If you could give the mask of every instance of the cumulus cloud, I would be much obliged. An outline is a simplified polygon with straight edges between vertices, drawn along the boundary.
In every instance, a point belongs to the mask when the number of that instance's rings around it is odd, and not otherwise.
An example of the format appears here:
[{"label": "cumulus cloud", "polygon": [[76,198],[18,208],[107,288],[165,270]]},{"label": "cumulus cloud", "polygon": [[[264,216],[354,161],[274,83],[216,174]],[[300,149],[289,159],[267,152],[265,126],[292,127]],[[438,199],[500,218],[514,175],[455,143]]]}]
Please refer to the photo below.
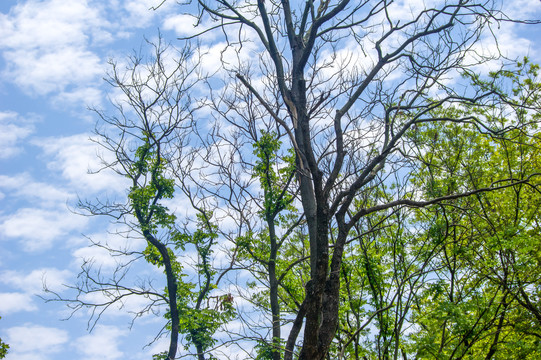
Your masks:
[{"label": "cumulus cloud", "polygon": [[51,248],[55,242],[61,241],[69,232],[84,228],[89,219],[71,213],[67,210],[50,210],[35,208],[21,208],[15,212],[0,218],[0,230],[1,238],[15,238],[21,241],[24,250],[31,252],[47,250]]},{"label": "cumulus cloud", "polygon": [[127,331],[118,328],[113,326],[98,325],[91,334],[80,337],[76,339],[74,345],[81,356],[77,357],[82,360],[113,360],[122,358],[124,354],[118,349],[119,339],[120,338],[127,335]]},{"label": "cumulus cloud", "polygon": [[0,41],[0,49],[4,50],[3,55],[6,61],[7,67],[4,72],[4,77],[30,93],[41,95],[65,91],[70,86],[79,89],[98,79],[103,70],[102,62],[96,54],[88,49],[92,41],[103,41],[108,22],[102,15],[99,7],[84,0],[65,1],[61,0],[42,1],[30,0],[16,5],[6,14],[0,14],[0,31],[3,35]]},{"label": "cumulus cloud", "polygon": [[31,295],[37,294],[42,292],[44,282],[46,283],[48,288],[53,290],[58,289],[64,284],[68,282],[73,276],[72,272],[68,270],[61,270],[54,268],[43,268],[34,270],[28,273],[24,273],[20,271],[8,270],[0,272],[0,282],[9,285],[14,288],[21,290]]},{"label": "cumulus cloud", "polygon": [[526,20],[539,19],[539,15],[541,14],[541,4],[538,2],[533,2],[530,0],[514,0],[512,1],[507,1],[503,2],[503,13],[507,15],[512,18],[517,19]]},{"label": "cumulus cloud", "polygon": [[0,314],[9,314],[22,311],[33,311],[37,310],[37,306],[34,304],[32,295],[27,293],[11,292],[5,293],[0,293]]},{"label": "cumulus cloud", "polygon": [[175,2],[169,1],[164,2],[160,0],[127,0],[122,2],[123,6],[122,10],[126,13],[123,20],[126,26],[135,27],[145,27],[151,24],[151,22],[155,17],[165,13],[170,13],[177,4]]},{"label": "cumulus cloud", "polygon": [[98,233],[89,235],[88,238],[95,244],[99,244],[100,246],[95,245],[79,248],[72,253],[73,257],[79,260],[83,260],[88,262],[92,262],[96,267],[109,270],[114,270],[120,263],[124,263],[133,259],[131,256],[123,257],[115,256],[111,256],[111,254],[106,248],[114,249],[120,251],[128,253],[131,251],[142,251],[146,246],[146,240],[133,236],[127,237],[113,233],[121,230],[111,228],[109,233]]},{"label": "cumulus cloud", "polygon": [[[64,178],[69,181],[71,187],[80,195],[91,194],[104,191],[113,192],[121,192],[128,187],[127,179],[126,179],[111,171],[102,171],[94,174],[104,166],[100,158],[101,154],[100,149],[97,145],[89,140],[89,134],[78,134],[76,135],[59,138],[48,138],[35,141],[34,143],[43,149],[46,156],[52,159],[48,165],[50,169],[59,171]],[[102,154],[106,157],[110,154]]]},{"label": "cumulus cloud", "polygon": [[539,52],[536,48],[531,38],[528,38],[529,32],[523,33],[524,28],[519,24],[509,23],[502,23],[492,29],[492,33],[486,32],[472,47],[463,61],[464,65],[475,65],[474,70],[482,75],[486,75],[491,71],[498,71],[501,67],[501,61],[494,61],[484,62],[483,60],[487,58],[498,58],[500,55],[508,59],[515,60],[521,60],[525,56],[532,58],[537,62],[539,58]]},{"label": "cumulus cloud", "polygon": [[169,339],[164,337],[162,337],[157,340],[154,340],[154,338],[149,338],[148,341],[151,345],[147,347],[147,350],[142,353],[137,359],[145,360],[151,358],[154,354],[158,354],[168,350],[169,346]]},{"label": "cumulus cloud", "polygon": [[24,324],[26,325],[9,328],[6,332],[8,337],[4,340],[10,345],[10,350],[8,358],[19,359],[51,359],[50,355],[60,352],[69,339],[68,333],[63,330],[51,327],[47,327],[30,324]]},{"label": "cumulus cloud", "polygon": [[178,36],[191,36],[197,34],[200,30],[194,26],[197,22],[197,18],[188,14],[178,14],[176,15],[169,16],[164,20],[163,25],[165,30],[174,30]]},{"label": "cumulus cloud", "polygon": [[[103,99],[103,94],[101,90],[97,88],[86,87],[72,89],[70,88],[66,91],[61,92],[53,99],[53,103],[58,106],[66,102],[72,104],[85,104],[89,106],[95,106],[101,103]],[[78,117],[85,118],[93,120],[92,115],[89,111],[87,114],[81,113],[78,114]]]},{"label": "cumulus cloud", "polygon": [[36,181],[35,182],[28,173],[23,173],[10,176],[0,174],[0,189],[7,191],[11,197],[19,197],[30,201],[36,206],[37,200],[41,201],[41,205],[58,207],[59,204],[65,204],[66,201],[75,195],[54,185]]},{"label": "cumulus cloud", "polygon": [[18,50],[6,51],[4,54],[9,65],[8,70],[10,79],[25,90],[37,93],[39,95],[43,95],[54,92],[61,92],[70,85],[85,84],[89,83],[103,72],[101,67],[100,60],[95,54],[85,49],[69,48],[58,49],[55,53],[44,53],[37,50]]},{"label": "cumulus cloud", "polygon": [[[163,21],[162,29],[169,31],[174,31],[177,36],[182,37],[190,37],[199,34],[198,39],[211,42],[216,40],[220,33],[216,31],[203,32],[217,25],[212,20],[208,19],[203,22],[198,24],[198,19],[192,15],[188,14],[174,14],[172,15],[168,15]],[[235,28],[230,26],[230,30]],[[197,23],[197,27],[193,26]]]},{"label": "cumulus cloud", "polygon": [[23,150],[20,145],[21,141],[28,137],[28,136],[34,132],[33,121],[24,119],[14,112],[8,111],[4,112],[0,112],[0,159],[6,159],[14,156]]}]

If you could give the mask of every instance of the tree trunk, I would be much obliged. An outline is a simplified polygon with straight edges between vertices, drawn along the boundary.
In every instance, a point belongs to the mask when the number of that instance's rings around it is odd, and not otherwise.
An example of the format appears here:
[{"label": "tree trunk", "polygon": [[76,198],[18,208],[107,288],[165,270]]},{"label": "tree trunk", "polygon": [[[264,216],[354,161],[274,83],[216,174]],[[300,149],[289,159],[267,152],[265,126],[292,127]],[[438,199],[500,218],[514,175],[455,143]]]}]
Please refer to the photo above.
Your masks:
[{"label": "tree trunk", "polygon": [[270,247],[270,253],[268,265],[270,289],[270,300],[272,319],[272,360],[281,360],[281,335],[280,312],[280,308],[278,296],[278,280],[276,274],[276,262],[278,247],[274,222],[274,218],[267,218],[267,224],[269,229]]}]

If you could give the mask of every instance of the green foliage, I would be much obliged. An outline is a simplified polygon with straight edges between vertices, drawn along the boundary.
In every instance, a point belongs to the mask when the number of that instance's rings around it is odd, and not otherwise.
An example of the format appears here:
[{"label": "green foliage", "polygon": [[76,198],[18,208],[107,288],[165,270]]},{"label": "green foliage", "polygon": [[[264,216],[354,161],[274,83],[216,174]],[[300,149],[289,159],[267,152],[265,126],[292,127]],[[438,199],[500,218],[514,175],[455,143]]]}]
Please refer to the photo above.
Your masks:
[{"label": "green foliage", "polygon": [[[232,303],[233,299],[228,295],[214,297],[215,304],[215,308],[194,309],[196,308],[179,307],[180,319],[180,332],[186,336],[186,340],[190,342],[201,346],[202,350],[207,350],[215,344],[216,340],[213,336],[216,331],[225,323],[232,320],[235,316],[235,310]],[[188,349],[189,345],[185,347]]]},{"label": "green foliage", "polygon": [[[383,211],[363,217],[351,232],[349,245],[345,252],[342,269],[339,314],[340,322],[332,354],[344,353],[344,358],[365,359],[413,358],[418,359],[492,359],[537,359],[541,352],[541,324],[539,315],[541,308],[541,211],[540,177],[541,171],[541,142],[537,134],[537,122],[540,116],[538,66],[529,64],[526,59],[516,70],[493,73],[486,81],[472,74],[473,86],[492,91],[507,104],[496,107],[494,98],[476,105],[464,104],[454,107],[435,109],[425,117],[435,120],[418,123],[407,132],[410,155],[414,160],[407,185],[389,184],[388,189],[407,188],[406,198],[429,200],[482,188],[509,187],[495,191],[487,191],[468,197],[450,199],[428,208]],[[354,203],[357,208],[366,208],[388,199],[391,193],[383,186],[363,192]],[[365,322],[372,314],[373,319],[367,327]],[[454,123],[445,119],[463,119]]]},{"label": "green foliage", "polygon": [[[147,137],[135,153],[135,160],[131,167],[129,176],[133,179],[133,184],[130,190],[128,197],[134,210],[134,214],[140,222],[141,230],[150,232],[155,235],[159,227],[171,230],[176,219],[173,214],[169,214],[167,208],[158,202],[162,199],[168,199],[173,197],[174,193],[174,180],[164,177],[165,165],[165,159],[162,158],[160,153],[150,143],[150,138]],[[140,183],[141,178],[146,181]]]},{"label": "green foliage", "polygon": [[472,77],[475,85],[501,93],[506,85],[513,90],[503,95],[509,105],[505,113],[492,107],[466,107],[462,109],[447,109],[438,114],[444,116],[449,111],[464,117],[483,118],[493,125],[492,132],[480,133],[474,124],[431,123],[419,126],[413,135],[422,164],[413,177],[414,186],[422,187],[424,196],[430,198],[458,193],[467,189],[475,189],[516,184],[503,189],[481,193],[474,197],[451,200],[437,207],[418,211],[417,220],[427,226],[426,238],[440,245],[441,249],[432,260],[434,268],[432,279],[417,296],[411,319],[419,328],[409,336],[409,350],[418,359],[483,358],[491,351],[502,359],[534,359],[539,356],[541,345],[537,339],[540,335],[541,323],[534,316],[541,308],[539,297],[541,231],[539,219],[541,196],[536,188],[540,185],[538,176],[527,178],[531,174],[540,173],[541,144],[536,136],[537,128],[535,121],[540,114],[525,109],[539,106],[539,82],[534,80],[539,68],[525,61],[514,71],[493,72],[489,80],[481,81],[477,75]]},{"label": "green foliage", "polygon": [[[261,131],[260,138],[253,144],[254,154],[258,157],[251,176],[259,180],[263,193],[263,203],[261,207],[260,215],[266,222],[268,227],[257,232],[248,232],[237,238],[240,258],[255,259],[257,266],[263,266],[271,260],[271,249],[274,245],[276,253],[280,247],[280,256],[276,256],[272,259],[276,266],[276,272],[278,276],[294,261],[305,256],[304,252],[304,239],[299,242],[298,232],[290,235],[287,239],[278,240],[275,236],[272,240],[269,227],[278,228],[288,228],[296,218],[296,209],[292,206],[293,196],[288,190],[295,173],[295,156],[291,150],[285,155],[279,155],[282,144],[277,134],[273,132]],[[292,295],[298,300],[302,299],[304,286],[301,278],[294,276],[286,276],[282,281],[281,292],[285,288],[292,292],[284,293],[282,299],[286,299]],[[266,308],[270,307],[268,289],[254,293],[253,301]],[[255,275],[264,279],[267,275]],[[262,274],[268,273],[266,269],[262,269]],[[256,288],[256,283],[252,282],[252,288]],[[253,269],[256,274],[257,270]]]},{"label": "green foliage", "polygon": [[272,360],[273,358],[273,349],[272,345],[268,344],[266,341],[260,340],[255,347],[256,352],[257,356],[256,356],[255,360]]},{"label": "green foliage", "polygon": [[253,175],[259,178],[264,194],[263,213],[263,217],[274,216],[288,207],[292,200],[292,196],[286,192],[287,184],[293,175],[295,168],[294,155],[290,154],[279,159],[277,155],[281,145],[281,142],[275,133],[262,131],[259,140],[253,144],[254,150],[254,154],[259,158],[253,169]]},{"label": "green foliage", "polygon": [[9,347],[9,345],[1,341],[1,338],[0,341],[0,358],[5,358],[6,354],[7,355]]},{"label": "green foliage", "polygon": [[166,352],[161,352],[163,353],[155,354],[153,355],[152,359],[155,360],[168,360],[168,353]]},{"label": "green foliage", "polygon": [[[281,244],[279,257],[276,262],[277,266],[277,272],[282,278],[281,286],[279,288],[279,297],[284,300],[284,306],[287,311],[297,311],[297,304],[302,303],[305,295],[305,285],[309,278],[310,269],[308,261],[299,261],[308,256],[309,243],[308,237],[305,230],[301,228],[294,232]],[[292,263],[296,263],[295,267],[289,268]]]},{"label": "green foliage", "polygon": [[194,245],[201,260],[196,264],[199,274],[205,283],[196,291],[191,290],[196,285],[179,282],[187,291],[177,291],[177,297],[180,331],[188,342],[186,349],[192,343],[198,346],[204,351],[212,347],[215,343],[214,334],[221,326],[234,318],[236,314],[233,304],[233,297],[229,294],[211,297],[210,292],[214,287],[211,281],[215,272],[210,265],[210,257],[212,253],[212,245],[218,236],[216,232],[217,227],[208,220],[212,218],[212,213],[198,214],[198,229],[192,234],[176,234],[176,248],[182,248],[188,244]]},{"label": "green foliage", "polygon": [[[340,326],[337,336],[348,346],[342,345],[334,351],[343,352],[345,358],[360,359],[392,358],[395,346],[400,347],[401,322],[406,310],[401,302],[407,300],[416,281],[420,266],[417,262],[420,254],[427,250],[422,247],[416,248],[412,246],[413,240],[410,233],[403,228],[406,213],[389,211],[371,214],[360,221],[350,235],[355,241],[349,245],[342,269],[342,280],[340,292],[341,304],[339,312]],[[405,278],[412,283],[408,289],[403,286]],[[367,321],[372,315],[373,319],[367,327]]]},{"label": "green foliage", "polygon": [[[538,179],[533,177],[528,185],[518,183],[531,174],[541,172],[541,141],[536,137],[539,114],[541,85],[536,79],[540,68],[526,59],[514,70],[493,72],[487,80],[470,73],[465,74],[474,88],[493,92],[506,102],[505,109],[496,107],[490,100],[480,104],[463,104],[443,109],[438,106],[425,116],[434,120],[417,123],[406,134],[413,166],[405,197],[429,200],[479,189],[514,184],[504,189],[480,193],[470,197],[449,199],[427,209],[391,209],[364,216],[350,232],[341,270],[339,326],[331,354],[343,353],[346,358],[388,359],[399,356],[420,359],[480,359],[493,350],[502,359],[537,359],[541,353],[539,312],[541,308],[541,210]],[[176,218],[160,201],[174,196],[174,181],[165,175],[167,162],[152,144],[150,135],[138,149],[129,175],[133,182],[129,198],[142,230],[162,237],[175,249],[167,249],[178,285],[176,297],[181,332],[188,348],[193,344],[204,352],[216,345],[214,334],[222,325],[236,317],[231,294],[212,296],[214,271],[210,263],[218,231],[210,212],[198,214],[197,229],[192,233],[182,232],[175,228]],[[237,238],[237,261],[247,261],[256,279],[248,283],[253,304],[266,310],[270,308],[270,290],[258,286],[269,283],[269,263],[275,265],[281,312],[295,313],[305,297],[304,288],[310,273],[307,262],[298,260],[307,256],[309,246],[305,229],[300,225],[279,242],[274,231],[287,229],[296,219],[293,195],[288,191],[295,172],[295,158],[292,152],[284,156],[277,133],[263,131],[253,146],[256,160],[252,175],[259,180],[263,194],[260,215],[265,221],[266,229],[247,232]],[[368,187],[353,201],[357,209],[368,208],[391,199],[399,183]],[[183,267],[174,252],[188,247],[197,250],[197,281],[186,281]],[[258,342],[255,348],[258,360],[271,359],[280,339]],[[150,242],[143,252],[145,260],[158,267],[165,265],[161,254]],[[463,119],[453,123],[446,119]]]},{"label": "green foliage", "polygon": [[[163,245],[172,244],[174,249],[167,247],[168,261],[176,280],[177,289],[176,296],[178,313],[179,331],[185,337],[187,349],[193,344],[204,352],[215,344],[214,334],[221,325],[234,318],[235,312],[232,299],[229,295],[214,297],[215,307],[211,306],[210,293],[213,289],[212,278],[215,273],[210,264],[213,243],[218,238],[216,226],[211,223],[212,213],[199,213],[197,219],[197,229],[191,234],[179,231],[175,226],[176,216],[160,203],[162,199],[172,198],[174,194],[174,180],[166,177],[166,160],[162,158],[157,146],[152,146],[149,135],[135,153],[135,160],[130,170],[129,176],[134,181],[128,196],[142,232],[165,239]],[[197,266],[199,278],[197,282],[185,281],[186,276],[174,250],[185,250],[187,246],[194,246],[199,256]],[[165,267],[164,257],[152,239],[147,238],[148,243],[143,255],[146,261],[158,267]],[[154,355],[154,359],[166,358],[166,353]],[[171,312],[166,312],[165,317],[171,321]],[[169,289],[165,288],[164,293],[167,297]]]}]

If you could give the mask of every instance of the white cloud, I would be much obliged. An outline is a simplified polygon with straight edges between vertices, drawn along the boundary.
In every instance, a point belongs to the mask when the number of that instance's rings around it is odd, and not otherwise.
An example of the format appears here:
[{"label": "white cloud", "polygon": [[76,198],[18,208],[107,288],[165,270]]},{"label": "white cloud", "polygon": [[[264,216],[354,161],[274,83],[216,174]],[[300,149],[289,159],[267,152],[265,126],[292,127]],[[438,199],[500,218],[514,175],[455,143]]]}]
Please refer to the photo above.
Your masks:
[{"label": "white cloud", "polygon": [[78,88],[80,84],[88,84],[98,79],[103,70],[102,62],[96,54],[89,50],[92,41],[103,41],[105,28],[111,25],[102,15],[99,6],[86,0],[74,0],[70,1],[56,0],[42,1],[30,0],[13,7],[8,14],[0,14],[0,31],[3,35],[0,41],[0,49],[4,50],[3,56],[8,64],[3,76],[18,85],[28,92],[41,95],[65,91],[70,86]]},{"label": "white cloud", "polygon": [[512,18],[516,19],[527,20],[527,19],[532,20],[539,19],[539,15],[541,14],[541,5],[538,1],[524,0],[515,0],[511,1],[503,1],[503,13],[507,15]]},{"label": "white cloud", "polygon": [[0,159],[6,159],[12,157],[21,151],[20,142],[34,132],[34,128],[31,121],[21,118],[16,112],[7,112],[0,112]]},{"label": "white cloud", "polygon": [[78,263],[83,261],[92,263],[96,268],[111,269],[115,269],[119,264],[117,258],[112,256],[110,252],[103,248],[94,246],[89,246],[87,247],[79,248],[72,253],[73,257],[76,258]]},{"label": "white cloud", "polygon": [[33,295],[26,293],[8,292],[10,293],[0,293],[0,313],[2,314],[13,313],[21,311],[33,311],[37,310],[37,306],[33,302]]},{"label": "white cloud", "polygon": [[11,196],[21,197],[31,201],[35,205],[37,199],[41,200],[43,205],[50,205],[56,207],[64,203],[75,195],[62,189],[46,183],[38,182],[34,181],[28,173],[23,173],[12,176],[0,175],[0,188],[6,191]]},{"label": "white cloud", "polygon": [[[145,27],[151,24],[151,21],[158,15],[162,13],[170,13],[176,5],[176,3],[172,1],[163,2],[162,0],[126,0],[122,2],[123,4],[123,9],[127,14],[123,20],[127,26],[136,27]],[[162,5],[155,10],[153,10],[160,4]]]},{"label": "white cloud", "polygon": [[93,32],[100,29],[107,24],[103,19],[95,2],[90,3],[85,0],[73,0],[68,2],[60,0],[52,0],[44,1],[28,0],[13,7],[7,15],[3,15],[0,23],[5,34],[14,35],[0,38],[0,45],[11,47],[38,48],[52,48],[85,43]]},{"label": "white cloud", "polygon": [[193,35],[202,30],[194,27],[197,21],[196,17],[186,14],[176,14],[178,15],[173,15],[166,18],[163,23],[164,30],[174,30],[178,36],[189,36]]},{"label": "white cloud", "polygon": [[161,0],[134,0],[103,2],[92,0],[28,0],[14,5],[7,14],[0,14],[0,48],[6,64],[3,73],[3,78],[18,85],[26,92],[33,95],[53,95],[53,104],[99,104],[104,96],[100,88],[106,66],[102,52],[102,46],[111,44],[115,40],[129,38],[131,30],[148,26],[160,13],[170,13],[172,8],[176,6],[175,2],[166,2],[156,11],[150,10],[162,2]]},{"label": "white cloud", "polygon": [[[21,353],[17,352],[16,355],[17,356],[17,360],[50,360],[51,358],[46,354],[39,352],[29,352]],[[12,351],[8,353],[8,360],[11,360],[11,356],[13,353]]]},{"label": "white cloud", "polygon": [[63,330],[51,327],[47,327],[29,324],[23,326],[13,327],[6,330],[7,336],[5,340],[10,346],[10,350],[8,358],[19,359],[50,359],[49,355],[57,353],[62,350],[62,346],[68,342],[69,338],[68,333]]},{"label": "white cloud", "polygon": [[[94,292],[82,295],[79,299],[89,304],[96,304],[111,303],[117,297],[124,295],[121,299],[116,301],[106,309],[102,308],[98,309],[91,307],[84,309],[83,317],[90,319],[89,323],[94,325],[94,321],[98,320],[96,314],[98,311],[105,310],[100,316],[100,321],[105,318],[109,319],[113,319],[116,323],[120,322],[125,323],[127,319],[136,321],[141,326],[146,326],[153,323],[158,323],[163,326],[164,322],[163,317],[156,315],[165,313],[167,310],[166,302],[161,299],[154,297],[150,299],[144,296],[136,295],[130,295],[125,291],[114,291],[110,290],[106,292]],[[152,310],[148,312],[149,306],[152,306]]]},{"label": "white cloud", "polygon": [[226,42],[219,42],[211,46],[203,45],[200,48],[200,53],[201,69],[203,74],[214,74],[221,73],[225,75],[226,74],[225,67],[234,68],[240,66],[246,66],[255,60],[260,54],[262,50],[257,43],[251,42],[242,43],[242,49],[229,46]]},{"label": "white cloud", "polygon": [[169,346],[169,338],[165,337],[162,337],[155,341],[154,342],[154,338],[148,338],[148,343],[151,344],[142,355],[141,353],[140,355],[137,359],[145,360],[153,357],[152,356],[152,355],[161,353],[168,350]]},{"label": "white cloud", "polygon": [[88,222],[88,218],[78,215],[72,214],[68,210],[62,211],[49,210],[33,208],[23,208],[0,219],[0,234],[3,234],[3,238],[19,238],[25,251],[40,251],[50,249],[56,241],[60,241],[71,231],[83,229]]},{"label": "white cloud", "polygon": [[8,64],[8,74],[5,74],[8,79],[14,82],[28,92],[34,92],[39,95],[43,95],[51,93],[64,92],[67,87],[71,85],[76,86],[79,84],[88,84],[95,80],[99,79],[99,75],[103,74],[103,69],[98,56],[91,52],[81,48],[68,47],[59,49],[54,52],[45,53],[37,50],[27,50],[27,49],[3,52]]},{"label": "white cloud", "polygon": [[[512,60],[521,60],[525,56],[533,57],[536,60],[539,53],[532,40],[521,35],[529,35],[520,32],[520,26],[514,23],[507,23],[502,23],[492,29],[493,33],[485,32],[484,36],[477,41],[473,46],[471,52],[470,50],[464,60],[465,65],[478,64],[485,57],[497,57],[500,55]],[[501,68],[501,61],[491,61],[474,66],[475,71],[485,76],[490,71],[495,71]]]},{"label": "white cloud", "polygon": [[77,339],[74,344],[81,356],[77,358],[84,360],[115,360],[123,357],[123,352],[119,350],[118,346],[119,342],[119,338],[127,335],[127,331],[118,329],[117,327],[112,326],[98,325],[91,334],[83,336]]},{"label": "white cloud", "polygon": [[[162,29],[169,31],[174,31],[177,36],[182,37],[188,37],[198,35],[198,39],[210,42],[215,41],[220,33],[219,31],[213,31],[203,32],[217,25],[217,23],[213,23],[212,20],[208,19],[203,22],[198,24],[196,28],[194,25],[199,21],[196,17],[188,14],[174,14],[166,17],[163,21]],[[235,32],[235,28],[231,25],[229,29],[231,33]]]},{"label": "white cloud", "polygon": [[444,1],[438,0],[432,0],[428,1],[424,0],[400,0],[392,3],[388,8],[388,12],[391,16],[394,21],[410,21],[416,18],[421,12],[430,7],[436,7]]},{"label": "white cloud", "polygon": [[[84,104],[90,107],[98,106],[102,102],[103,98],[103,94],[101,90],[97,88],[93,87],[87,87],[81,86],[74,89],[69,89],[68,91],[64,91],[58,94],[54,100],[55,105],[60,105],[63,101],[71,104]],[[89,112],[86,114],[82,113],[78,114],[78,118],[87,118],[93,121],[94,120],[91,113]]]},{"label": "white cloud", "polygon": [[[126,237],[112,233],[113,229],[108,233],[97,233],[88,236],[95,245],[79,248],[72,252],[74,259],[72,267],[80,267],[83,261],[92,267],[90,271],[94,276],[107,278],[117,276],[123,272],[117,272],[122,265],[130,264],[130,275],[123,278],[121,282],[124,286],[136,288],[147,286],[152,283],[159,293],[164,286],[163,268],[159,269],[143,260],[132,262],[138,254],[122,256],[119,251],[128,254],[132,251],[142,251],[146,246],[146,240],[133,236]],[[148,297],[136,295],[128,295],[118,302],[107,311],[108,316],[128,316],[132,318],[134,313],[138,313],[150,303]],[[95,292],[83,296],[84,301],[91,303],[102,303],[112,300],[110,299],[123,291],[119,290],[118,294],[112,291],[107,293]],[[113,249],[119,252],[109,252],[107,248]],[[153,317],[151,313],[146,315]]]},{"label": "white cloud", "polygon": [[[100,170],[103,166],[99,157],[101,155],[101,149],[94,143],[89,140],[89,134],[78,134],[72,136],[60,138],[49,138],[35,141],[35,144],[43,148],[45,155],[53,158],[48,165],[50,169],[60,171],[62,175],[81,196],[105,191],[110,192],[122,192],[128,188],[128,184],[127,179],[111,171],[103,171],[89,175],[89,171],[94,172]],[[110,157],[110,154],[105,153],[104,156]]]},{"label": "white cloud", "polygon": [[14,288],[21,290],[30,295],[41,293],[43,288],[44,282],[46,283],[48,288],[52,290],[59,289],[62,285],[67,283],[74,275],[68,270],[61,270],[54,268],[43,268],[34,270],[29,273],[25,274],[19,271],[7,270],[0,273],[0,282],[11,286]]}]

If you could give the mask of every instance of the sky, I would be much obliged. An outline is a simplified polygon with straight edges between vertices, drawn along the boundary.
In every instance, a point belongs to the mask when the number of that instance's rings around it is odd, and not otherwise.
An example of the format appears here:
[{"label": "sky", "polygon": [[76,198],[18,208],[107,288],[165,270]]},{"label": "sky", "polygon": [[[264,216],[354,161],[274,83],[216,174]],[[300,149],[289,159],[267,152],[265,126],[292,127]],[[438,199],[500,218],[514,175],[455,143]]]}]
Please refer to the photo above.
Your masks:
[{"label": "sky", "polygon": [[[7,360],[80,359],[84,360],[150,359],[152,354],[165,350],[166,342],[158,341],[149,346],[163,324],[161,316],[147,316],[137,320],[131,329],[130,304],[124,310],[106,313],[89,333],[88,312],[78,312],[68,320],[70,313],[64,304],[41,299],[44,280],[50,289],[65,294],[64,284],[75,284],[83,259],[93,259],[105,269],[111,269],[115,264],[101,249],[89,246],[89,240],[118,241],[110,234],[114,227],[103,219],[86,217],[75,213],[74,208],[78,198],[90,199],[125,195],[126,182],[109,173],[91,174],[101,167],[96,155],[99,151],[90,139],[97,118],[87,107],[107,107],[110,90],[103,80],[108,68],[108,59],[122,59],[134,49],[139,49],[145,38],[156,38],[159,29],[165,38],[174,42],[177,36],[189,33],[191,25],[181,16],[176,1],[167,1],[156,11],[148,10],[162,1],[154,0],[0,0],[0,317],[0,338],[11,346]],[[541,63],[541,29],[539,25],[528,28],[507,24],[495,30],[500,49],[512,58],[529,55],[532,61]],[[541,18],[540,2],[536,0],[516,0],[507,2],[513,15]],[[202,39],[205,46],[211,47],[216,39],[209,36]],[[217,57],[208,57],[206,66],[216,66]]]}]

